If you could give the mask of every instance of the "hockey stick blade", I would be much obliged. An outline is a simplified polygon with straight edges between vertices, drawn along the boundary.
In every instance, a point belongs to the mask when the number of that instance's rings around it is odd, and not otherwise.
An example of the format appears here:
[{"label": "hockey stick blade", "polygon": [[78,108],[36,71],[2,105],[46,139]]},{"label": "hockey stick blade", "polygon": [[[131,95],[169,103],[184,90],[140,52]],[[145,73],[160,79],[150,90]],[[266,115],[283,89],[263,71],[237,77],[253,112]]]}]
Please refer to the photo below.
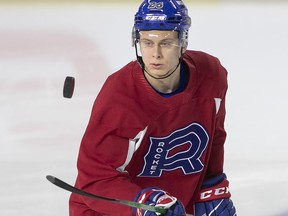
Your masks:
[{"label": "hockey stick blade", "polygon": [[61,188],[76,194],[83,196],[89,197],[94,199],[103,200],[107,201],[121,204],[132,207],[150,211],[155,212],[162,214],[165,214],[167,211],[167,209],[162,208],[139,203],[137,202],[122,200],[111,198],[100,196],[86,192],[70,185],[67,183],[51,175],[47,175],[46,178],[49,181],[53,184]]}]

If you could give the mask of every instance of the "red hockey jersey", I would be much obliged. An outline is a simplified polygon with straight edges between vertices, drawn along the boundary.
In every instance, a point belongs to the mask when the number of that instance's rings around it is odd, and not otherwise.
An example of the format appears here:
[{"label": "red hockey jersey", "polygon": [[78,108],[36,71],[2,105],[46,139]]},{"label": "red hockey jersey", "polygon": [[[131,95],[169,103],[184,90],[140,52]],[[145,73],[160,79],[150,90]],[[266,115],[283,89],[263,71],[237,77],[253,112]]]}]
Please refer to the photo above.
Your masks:
[{"label": "red hockey jersey", "polygon": [[[169,98],[161,97],[148,83],[140,67],[136,61],[131,62],[117,72],[109,76],[98,95],[93,106],[90,120],[80,146],[77,166],[78,174],[75,186],[86,191],[102,196],[126,200],[132,200],[139,191],[145,187],[156,186],[168,192],[182,201],[188,213],[192,213],[193,205],[198,194],[203,180],[221,174],[223,170],[223,157],[224,151],[223,146],[227,135],[224,129],[225,107],[225,96],[227,88],[227,72],[221,65],[218,59],[205,53],[196,51],[185,51],[184,61],[189,71],[189,81],[184,91]],[[123,215],[133,215],[130,207],[108,202],[79,196],[72,193],[70,200],[70,216]]]}]

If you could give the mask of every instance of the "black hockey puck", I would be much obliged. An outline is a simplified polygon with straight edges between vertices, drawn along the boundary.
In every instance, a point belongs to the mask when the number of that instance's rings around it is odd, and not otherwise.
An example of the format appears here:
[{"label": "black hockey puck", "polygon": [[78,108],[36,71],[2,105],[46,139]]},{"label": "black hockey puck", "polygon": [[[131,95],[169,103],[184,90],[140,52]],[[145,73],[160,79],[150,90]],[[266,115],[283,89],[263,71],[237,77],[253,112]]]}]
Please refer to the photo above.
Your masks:
[{"label": "black hockey puck", "polygon": [[75,78],[73,77],[67,76],[64,83],[63,92],[63,97],[67,98],[71,98],[73,95],[75,83]]}]

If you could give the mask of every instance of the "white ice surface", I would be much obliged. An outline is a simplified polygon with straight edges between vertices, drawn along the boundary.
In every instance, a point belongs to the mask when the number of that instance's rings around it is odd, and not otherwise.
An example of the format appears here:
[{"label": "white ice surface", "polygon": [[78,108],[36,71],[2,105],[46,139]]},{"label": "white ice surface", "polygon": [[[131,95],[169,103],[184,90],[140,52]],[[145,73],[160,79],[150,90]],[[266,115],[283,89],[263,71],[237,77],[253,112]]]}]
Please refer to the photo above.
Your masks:
[{"label": "white ice surface", "polygon": [[[0,174],[0,216],[43,216],[68,215],[68,201],[69,193],[55,187],[44,178],[48,174],[52,174],[73,184],[76,176],[76,162],[79,144],[88,121],[93,101],[107,76],[135,58],[130,36],[134,13],[138,4],[110,5],[52,5],[0,6]],[[207,52],[218,57],[229,72],[229,91],[227,97],[227,119],[226,123],[227,133],[225,171],[229,177],[233,199],[240,216],[281,216],[288,215],[287,195],[288,191],[288,149],[287,145],[288,75],[287,59],[288,55],[288,4],[218,4],[207,5],[188,5],[193,22],[191,27],[189,48]],[[73,99],[64,99],[61,94],[65,76],[73,76],[77,79]]]}]

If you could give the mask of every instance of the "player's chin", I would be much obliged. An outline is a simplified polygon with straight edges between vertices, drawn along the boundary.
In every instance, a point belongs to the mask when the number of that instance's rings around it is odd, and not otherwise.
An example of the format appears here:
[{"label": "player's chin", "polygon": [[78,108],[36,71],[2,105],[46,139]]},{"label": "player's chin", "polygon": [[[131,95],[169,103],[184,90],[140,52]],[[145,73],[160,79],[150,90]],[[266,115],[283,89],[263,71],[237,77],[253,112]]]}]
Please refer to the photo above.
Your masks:
[{"label": "player's chin", "polygon": [[167,70],[157,69],[151,68],[149,71],[148,69],[149,73],[150,74],[155,77],[159,78],[167,76]]}]

